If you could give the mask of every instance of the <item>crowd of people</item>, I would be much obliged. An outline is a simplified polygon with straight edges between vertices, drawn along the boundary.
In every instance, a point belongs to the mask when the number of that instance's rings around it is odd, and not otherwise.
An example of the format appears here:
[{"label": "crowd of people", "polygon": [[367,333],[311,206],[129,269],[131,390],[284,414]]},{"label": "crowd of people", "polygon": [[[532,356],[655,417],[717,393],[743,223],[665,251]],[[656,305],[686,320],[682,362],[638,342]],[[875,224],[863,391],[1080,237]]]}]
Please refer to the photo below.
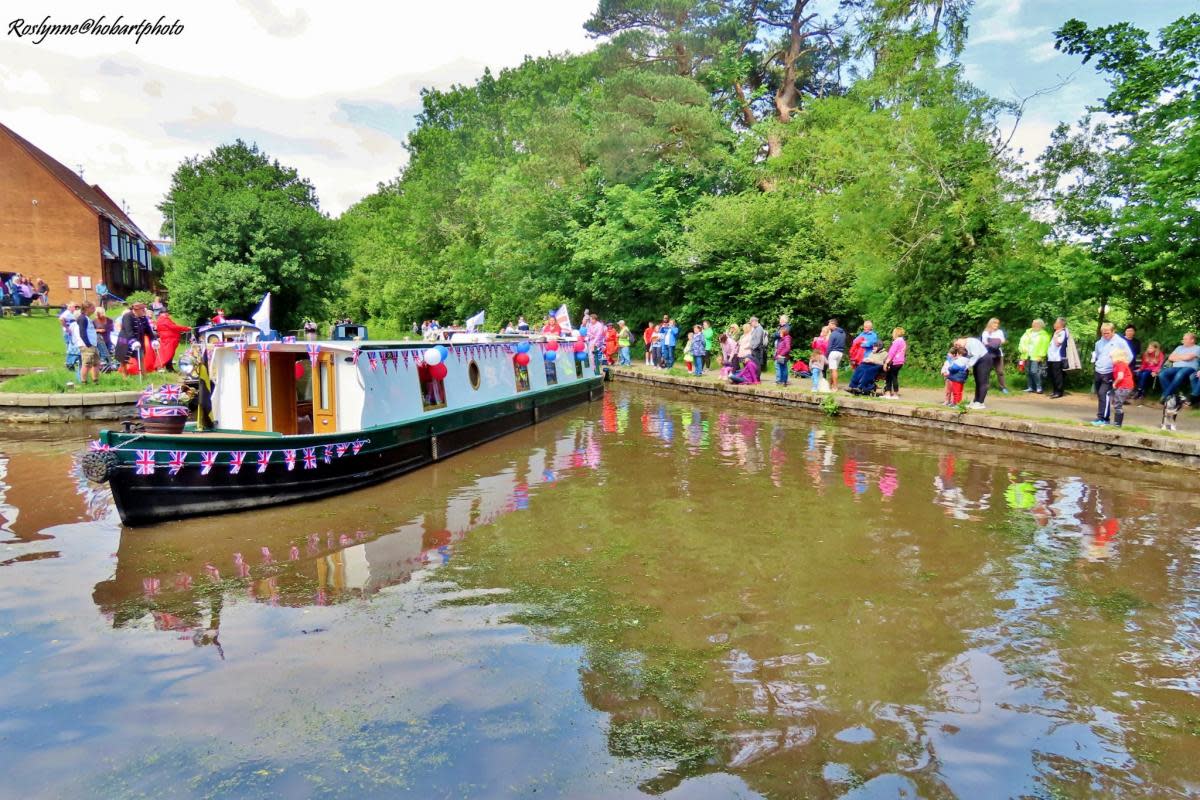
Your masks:
[{"label": "crowd of people", "polygon": [[[721,333],[707,319],[693,325],[690,331],[667,314],[659,322],[651,321],[642,329],[646,365],[670,371],[680,351],[687,371],[698,377],[718,365],[721,378],[735,384],[761,384],[769,356],[773,362],[775,385],[787,386],[790,378],[810,379],[813,392],[839,392],[843,370],[851,372],[845,390],[853,394],[900,398],[902,371],[909,355],[905,329],[896,326],[885,341],[868,319],[854,335],[848,334],[837,318],[831,319],[805,346],[793,336],[787,314],[770,333],[755,316],[742,325],[731,324]],[[1161,403],[1174,399],[1184,406],[1200,394],[1200,350],[1191,332],[1169,353],[1155,340],[1144,348],[1133,325],[1118,334],[1112,323],[1104,323],[1090,353],[1097,410],[1093,425],[1122,425],[1127,404],[1146,400],[1158,382]],[[1010,394],[1005,363],[1014,353],[999,319],[991,318],[978,336],[960,337],[950,344],[942,366],[945,406],[962,405],[965,385],[972,380],[975,389],[966,407],[982,411],[993,383],[1002,394]],[[1044,320],[1034,319],[1018,340],[1015,355],[1026,384],[1022,391],[1055,399],[1065,397],[1066,374],[1083,368],[1078,342],[1062,316],[1048,329]],[[584,319],[589,351],[595,354],[596,364],[630,364],[629,344],[636,339],[623,320],[615,326],[598,322],[594,314]]]},{"label": "crowd of people", "polygon": [[0,280],[0,306],[12,307],[16,312],[34,305],[49,306],[49,286],[43,279],[26,276],[20,273],[14,273],[6,279]]},{"label": "crowd of people", "polygon": [[192,329],[173,320],[165,303],[155,296],[149,309],[143,302],[135,302],[114,317],[109,317],[105,310],[88,301],[81,303],[69,302],[59,316],[66,353],[65,367],[75,372],[80,383],[98,383],[101,372],[118,372],[127,375],[157,371],[174,371],[174,357],[182,336]]}]

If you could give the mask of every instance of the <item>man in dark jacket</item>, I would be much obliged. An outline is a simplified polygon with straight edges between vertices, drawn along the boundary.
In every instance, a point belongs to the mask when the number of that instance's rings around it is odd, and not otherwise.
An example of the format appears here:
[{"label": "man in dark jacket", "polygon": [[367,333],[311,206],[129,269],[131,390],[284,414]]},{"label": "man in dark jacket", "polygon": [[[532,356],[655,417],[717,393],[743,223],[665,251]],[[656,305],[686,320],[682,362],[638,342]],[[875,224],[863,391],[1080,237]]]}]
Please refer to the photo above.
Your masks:
[{"label": "man in dark jacket", "polygon": [[838,319],[832,318],[828,323],[830,329],[827,352],[827,375],[831,391],[836,392],[838,387],[838,371],[840,363],[846,353],[846,332],[840,327]]},{"label": "man in dark jacket", "polygon": [[126,366],[132,348],[135,343],[142,349],[143,369],[149,369],[154,365],[150,362],[154,355],[146,350],[157,337],[148,317],[145,303],[132,304],[128,313],[122,316],[121,325],[116,352],[116,358],[122,374],[127,374]]}]

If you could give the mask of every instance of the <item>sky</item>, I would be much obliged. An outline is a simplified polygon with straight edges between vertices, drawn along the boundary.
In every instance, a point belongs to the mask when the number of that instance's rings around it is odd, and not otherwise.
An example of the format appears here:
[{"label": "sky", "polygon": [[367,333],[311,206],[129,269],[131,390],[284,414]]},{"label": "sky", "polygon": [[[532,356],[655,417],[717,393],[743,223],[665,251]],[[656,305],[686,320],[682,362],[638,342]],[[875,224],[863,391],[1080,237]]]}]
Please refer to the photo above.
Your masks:
[{"label": "sky", "polygon": [[[382,3],[359,0],[219,0],[190,4],[157,0],[6,0],[0,13],[0,121],[68,166],[84,168],[84,178],[126,204],[133,219],[154,238],[163,222],[157,209],[178,163],[238,137],[250,140],[315,183],[323,210],[335,216],[399,172],[407,159],[403,143],[420,109],[420,89],[473,82],[486,67],[496,71],[519,64],[525,56],[584,51],[596,45],[581,28],[598,0],[459,0],[451,6],[413,0]],[[1196,7],[1184,0],[977,0],[962,61],[970,80],[1000,99],[1020,99],[1068,80],[1060,90],[1032,99],[1011,141],[1030,159],[1042,150],[1059,120],[1073,121],[1106,90],[1092,68],[1053,50],[1053,30],[1072,16],[1096,25],[1126,20],[1153,31]],[[49,15],[51,24],[81,23],[104,14],[106,20],[180,22],[180,34],[134,37],[90,35],[49,36],[39,44],[14,35],[10,26],[17,18],[36,25]]]}]

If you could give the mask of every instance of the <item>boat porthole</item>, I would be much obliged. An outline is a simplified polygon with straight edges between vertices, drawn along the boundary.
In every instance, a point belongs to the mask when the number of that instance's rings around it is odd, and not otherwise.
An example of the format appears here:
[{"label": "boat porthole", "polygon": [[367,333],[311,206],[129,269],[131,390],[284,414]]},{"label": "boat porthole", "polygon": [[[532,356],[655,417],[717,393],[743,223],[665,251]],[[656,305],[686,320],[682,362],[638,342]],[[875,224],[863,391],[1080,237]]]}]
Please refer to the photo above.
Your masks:
[{"label": "boat porthole", "polygon": [[478,390],[480,385],[481,377],[480,369],[474,360],[469,363],[468,370],[468,375],[471,387],[475,390]]}]

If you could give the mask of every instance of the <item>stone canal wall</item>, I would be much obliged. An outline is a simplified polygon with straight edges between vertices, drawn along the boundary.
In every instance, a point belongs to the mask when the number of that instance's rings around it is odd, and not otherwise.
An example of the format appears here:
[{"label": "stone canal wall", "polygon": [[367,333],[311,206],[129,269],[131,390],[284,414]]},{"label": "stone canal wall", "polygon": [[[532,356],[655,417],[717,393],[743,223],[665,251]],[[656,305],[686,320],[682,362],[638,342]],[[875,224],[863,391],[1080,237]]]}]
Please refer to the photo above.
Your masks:
[{"label": "stone canal wall", "polygon": [[126,392],[61,394],[0,393],[0,422],[12,422],[63,423],[90,420],[116,420],[132,416],[141,393],[137,390]]},{"label": "stone canal wall", "polygon": [[780,390],[765,385],[747,386],[725,384],[627,368],[614,367],[608,369],[613,379],[670,388],[688,393],[729,397],[748,402],[808,410],[823,415],[822,401],[831,396],[836,398],[839,416],[872,418],[902,425],[1034,445],[1045,448],[1098,454],[1145,462],[1200,468],[1200,440],[1034,420],[996,414],[960,412],[956,409],[859,398],[844,393],[836,395],[818,395]]}]

